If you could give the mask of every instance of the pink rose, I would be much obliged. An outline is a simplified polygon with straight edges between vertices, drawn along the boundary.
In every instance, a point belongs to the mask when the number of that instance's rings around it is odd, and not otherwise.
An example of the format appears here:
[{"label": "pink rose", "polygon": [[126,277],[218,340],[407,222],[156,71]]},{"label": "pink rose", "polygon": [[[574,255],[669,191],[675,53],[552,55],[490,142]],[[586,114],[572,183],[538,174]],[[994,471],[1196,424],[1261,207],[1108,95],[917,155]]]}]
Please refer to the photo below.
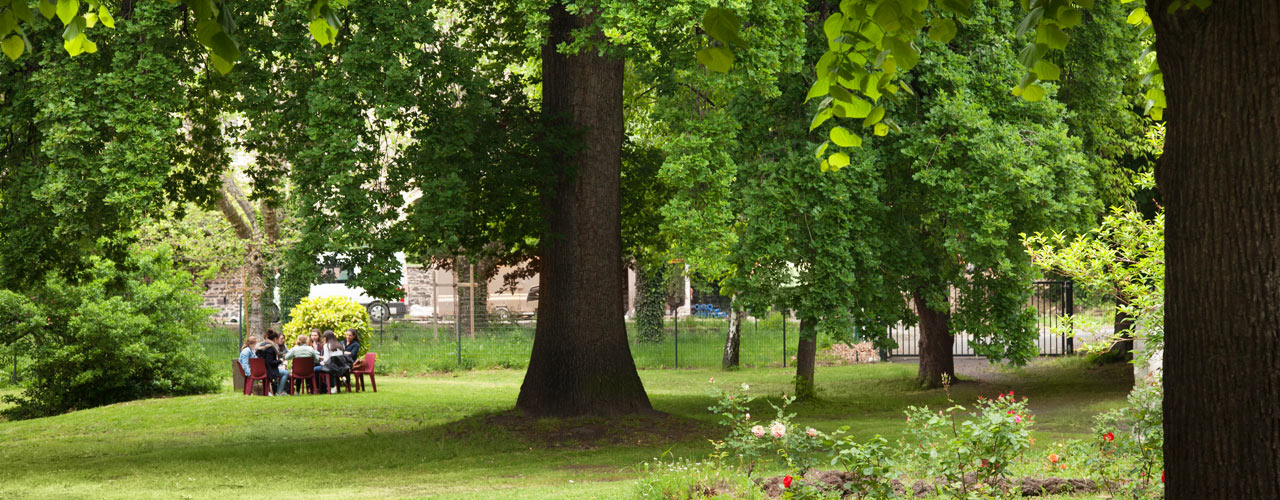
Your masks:
[{"label": "pink rose", "polygon": [[754,436],[758,438],[763,437],[766,431],[765,431],[764,427],[760,425],[755,425],[757,426],[752,427],[751,431]]},{"label": "pink rose", "polygon": [[784,424],[775,421],[770,427],[770,431],[771,435],[775,438],[780,439],[784,437],[786,433],[786,428]]},{"label": "pink rose", "polygon": [[818,431],[816,431],[816,429],[809,427],[806,432],[809,437],[815,437],[818,435]]}]

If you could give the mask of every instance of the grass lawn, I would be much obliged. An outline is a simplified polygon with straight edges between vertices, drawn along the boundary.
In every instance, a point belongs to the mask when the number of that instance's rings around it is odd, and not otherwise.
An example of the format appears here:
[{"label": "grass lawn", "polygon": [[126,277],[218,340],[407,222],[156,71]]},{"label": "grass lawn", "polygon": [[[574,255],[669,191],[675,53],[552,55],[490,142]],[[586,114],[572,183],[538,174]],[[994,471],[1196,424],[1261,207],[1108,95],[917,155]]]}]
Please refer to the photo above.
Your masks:
[{"label": "grass lawn", "polygon": [[[699,458],[709,451],[706,437],[718,430],[705,408],[710,405],[709,376],[724,388],[750,382],[752,394],[777,396],[790,390],[791,369],[757,368],[731,372],[715,370],[645,370],[640,372],[654,407],[671,417],[632,419],[602,425],[591,421],[525,421],[519,429],[493,423],[521,420],[496,415],[512,408],[524,372],[520,370],[469,371],[418,377],[379,377],[379,393],[265,398],[230,393],[132,402],[29,421],[0,422],[0,498],[269,498],[628,498],[638,463],[663,455]],[[1025,369],[988,372],[978,381],[954,385],[951,393],[959,403],[1009,390],[1031,397],[1031,409],[1037,414],[1037,448],[1061,438],[1085,437],[1095,413],[1121,404],[1127,392],[1127,364],[1093,367],[1080,358],[1042,360]],[[883,364],[818,368],[819,401],[795,405],[798,423],[828,431],[849,424],[857,434],[896,436],[903,426],[902,410],[908,404],[944,404],[943,392],[911,389],[915,365]],[[760,416],[771,413],[766,403],[758,400]]]}]

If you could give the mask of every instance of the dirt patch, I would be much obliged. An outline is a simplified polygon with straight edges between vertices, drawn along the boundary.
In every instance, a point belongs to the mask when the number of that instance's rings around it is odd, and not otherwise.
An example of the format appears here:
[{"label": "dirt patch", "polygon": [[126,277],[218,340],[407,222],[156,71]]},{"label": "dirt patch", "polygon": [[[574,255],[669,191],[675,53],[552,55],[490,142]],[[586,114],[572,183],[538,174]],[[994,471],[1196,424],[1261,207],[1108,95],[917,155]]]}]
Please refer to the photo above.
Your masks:
[{"label": "dirt patch", "polygon": [[[1094,481],[1086,479],[1049,477],[1045,478],[1024,477],[988,482],[989,486],[1007,492],[1016,489],[1025,497],[1064,494],[1096,492],[1098,487]],[[858,478],[854,474],[844,471],[811,469],[802,476],[805,483],[827,493],[838,493],[842,498],[857,493],[850,488],[852,483]],[[908,488],[905,483],[894,479],[888,483],[898,496],[906,496],[909,490],[910,496],[925,497],[935,494],[939,486],[946,482],[940,478],[933,481],[917,480]],[[784,476],[776,476],[756,480],[756,484],[771,498],[783,497],[784,489]],[[976,478],[971,472],[966,478],[971,484],[976,483]]]},{"label": "dirt patch", "polygon": [[478,415],[461,420],[450,426],[447,435],[460,438],[473,437],[477,434],[488,434],[487,438],[493,438],[492,433],[496,430],[506,433],[508,438],[528,443],[531,447],[588,450],[606,447],[633,446],[653,446],[688,440],[712,434],[718,429],[713,425],[660,412],[616,418],[585,417],[563,418],[540,418],[530,417],[514,410],[501,413]]}]

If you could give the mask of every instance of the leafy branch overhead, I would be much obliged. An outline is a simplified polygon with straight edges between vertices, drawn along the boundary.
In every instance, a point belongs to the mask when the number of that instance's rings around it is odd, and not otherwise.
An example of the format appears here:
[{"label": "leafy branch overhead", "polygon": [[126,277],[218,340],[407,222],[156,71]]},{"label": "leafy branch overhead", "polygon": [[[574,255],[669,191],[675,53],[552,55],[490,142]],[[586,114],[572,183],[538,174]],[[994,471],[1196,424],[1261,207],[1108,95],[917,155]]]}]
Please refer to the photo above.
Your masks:
[{"label": "leafy branch overhead", "polygon": [[[900,77],[919,62],[922,31],[933,42],[948,44],[960,30],[957,20],[969,17],[973,0],[843,0],[822,25],[829,47],[816,64],[816,78],[805,100],[821,98],[809,129],[817,130],[833,118],[846,123],[827,128],[826,139],[815,152],[823,171],[840,169],[851,163],[848,154],[829,150],[832,144],[843,149],[862,146],[862,134],[885,135],[891,130],[901,130],[885,113],[881,98],[912,91]],[[1047,55],[1064,50],[1071,38],[1067,31],[1084,22],[1084,11],[1093,8],[1095,0],[1018,0],[1026,12],[1015,34],[1027,42],[1016,54],[1025,71],[1011,93],[1033,103],[1044,99],[1048,90],[1038,82],[1058,81],[1063,70]],[[725,46],[702,49],[697,59],[713,71],[727,71],[734,58],[731,48],[738,24],[722,20],[737,18],[723,8],[711,8],[704,20],[704,30]],[[1152,47],[1137,62],[1143,75],[1147,115],[1161,121],[1165,102],[1163,79]],[[1127,16],[1127,23],[1144,27],[1139,36],[1150,48],[1154,37],[1150,18],[1143,7],[1137,7]],[[1209,7],[1211,0],[1175,0],[1169,7],[1170,11]]]},{"label": "leafy branch overhead", "polygon": [[[164,0],[171,4],[180,4],[193,16],[196,38],[209,52],[209,61],[216,70],[223,74],[229,73],[241,56],[240,44],[234,37],[237,27],[228,1],[216,0]],[[37,9],[46,20],[51,21],[56,17],[63,27],[64,48],[70,56],[97,52],[97,45],[88,37],[88,32],[100,23],[108,29],[115,28],[115,20],[108,6],[99,0],[88,0],[82,4],[81,0],[35,0]],[[28,0],[0,0],[0,49],[12,60],[16,61],[33,46],[27,35],[28,31],[37,29],[37,21],[33,14]],[[334,9],[347,8],[348,0],[309,0],[308,14],[310,34],[322,46],[334,43],[341,26]]]}]

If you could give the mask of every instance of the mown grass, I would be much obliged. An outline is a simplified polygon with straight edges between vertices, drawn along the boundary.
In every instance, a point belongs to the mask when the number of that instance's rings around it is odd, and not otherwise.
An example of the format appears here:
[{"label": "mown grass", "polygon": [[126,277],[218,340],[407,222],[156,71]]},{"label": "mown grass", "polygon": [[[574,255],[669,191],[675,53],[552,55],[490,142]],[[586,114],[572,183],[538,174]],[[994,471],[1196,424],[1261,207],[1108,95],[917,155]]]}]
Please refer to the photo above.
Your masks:
[{"label": "mown grass", "polygon": [[[230,393],[131,402],[28,421],[0,422],[0,498],[235,498],[239,499],[326,498],[629,498],[639,463],[662,456],[700,458],[710,450],[705,438],[718,431],[706,409],[712,402],[708,378],[724,388],[750,382],[751,393],[774,398],[791,390],[791,371],[779,368],[757,368],[728,372],[716,370],[642,370],[641,375],[655,408],[702,432],[671,435],[656,419],[632,419],[606,426],[592,421],[538,421],[515,432],[485,417],[511,409],[524,373],[519,370],[468,371],[419,377],[379,377],[379,393],[263,398]],[[1028,368],[988,373],[982,380],[953,385],[952,398],[963,403],[1011,389],[1029,397],[1037,418],[1038,448],[1058,439],[1085,436],[1095,413],[1121,404],[1127,391],[1125,364],[1098,368],[1077,358],[1041,361]],[[829,431],[848,424],[857,435],[896,435],[903,427],[902,409],[909,404],[943,405],[945,397],[941,390],[921,391],[912,387],[914,365],[887,363],[818,369],[819,400],[793,406],[798,423]],[[604,439],[577,440],[577,431],[589,427],[605,430]],[[754,410],[768,415],[768,400],[761,399]]]}]

